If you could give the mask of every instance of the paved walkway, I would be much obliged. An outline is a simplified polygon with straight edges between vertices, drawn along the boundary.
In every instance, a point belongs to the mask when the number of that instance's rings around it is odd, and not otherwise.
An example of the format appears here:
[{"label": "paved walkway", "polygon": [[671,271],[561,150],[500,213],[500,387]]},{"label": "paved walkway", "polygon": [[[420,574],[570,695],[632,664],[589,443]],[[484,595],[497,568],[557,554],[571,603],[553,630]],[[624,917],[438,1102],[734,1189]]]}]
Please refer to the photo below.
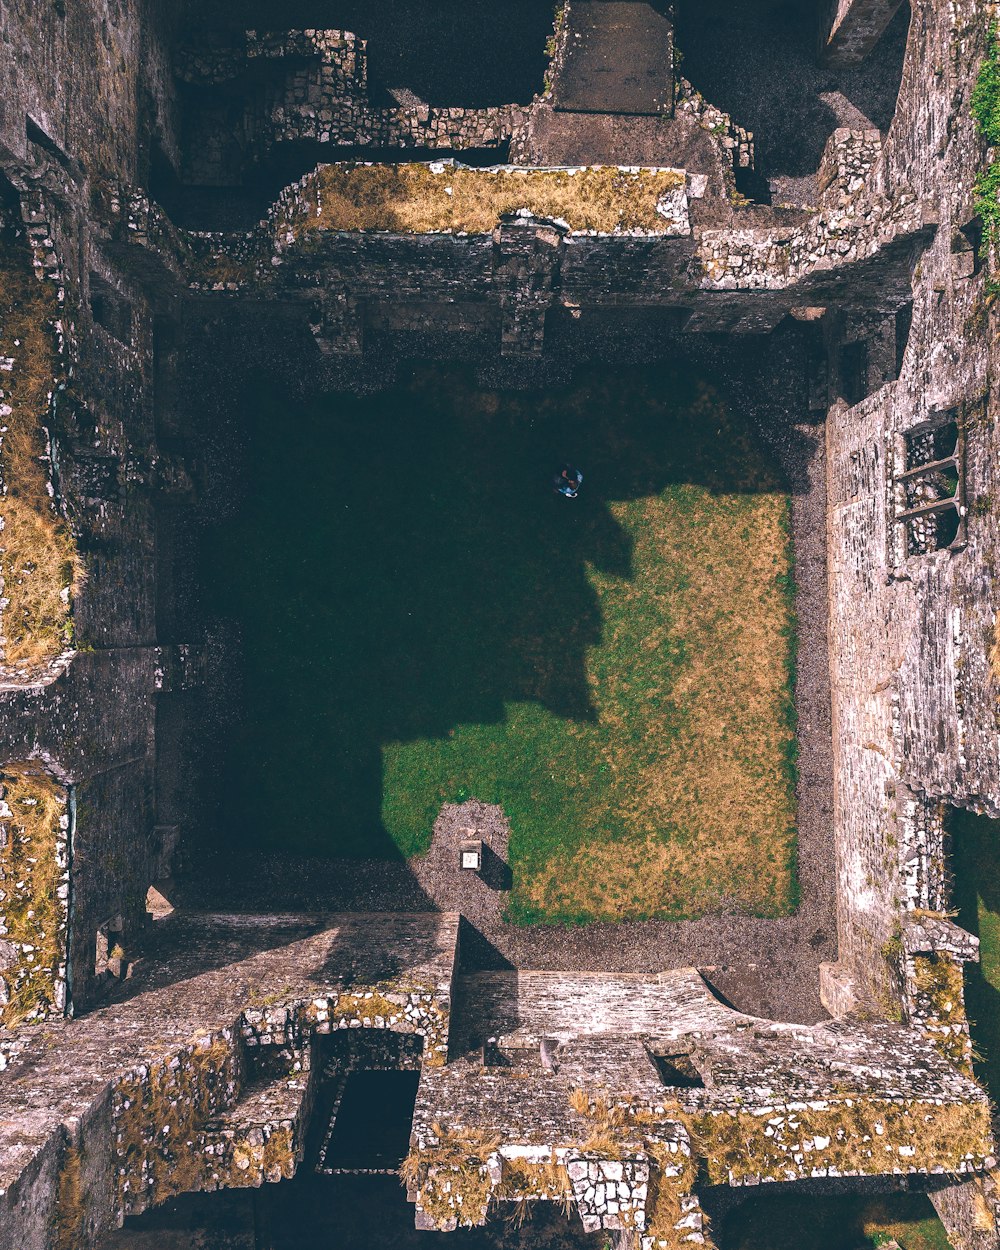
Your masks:
[{"label": "paved walkway", "polygon": [[552,90],[556,110],[602,114],[653,115],[670,114],[673,104],[673,31],[669,19],[643,0],[573,0],[569,10],[564,59]]}]

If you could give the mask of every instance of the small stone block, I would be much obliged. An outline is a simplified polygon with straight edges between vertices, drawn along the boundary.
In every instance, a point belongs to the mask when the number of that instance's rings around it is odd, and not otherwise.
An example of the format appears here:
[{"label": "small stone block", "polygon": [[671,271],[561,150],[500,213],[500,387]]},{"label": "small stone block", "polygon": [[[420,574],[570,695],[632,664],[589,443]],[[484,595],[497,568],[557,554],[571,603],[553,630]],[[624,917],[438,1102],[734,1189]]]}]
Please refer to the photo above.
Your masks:
[{"label": "small stone block", "polygon": [[480,871],[482,864],[482,840],[462,842],[460,849],[460,866],[463,870]]}]

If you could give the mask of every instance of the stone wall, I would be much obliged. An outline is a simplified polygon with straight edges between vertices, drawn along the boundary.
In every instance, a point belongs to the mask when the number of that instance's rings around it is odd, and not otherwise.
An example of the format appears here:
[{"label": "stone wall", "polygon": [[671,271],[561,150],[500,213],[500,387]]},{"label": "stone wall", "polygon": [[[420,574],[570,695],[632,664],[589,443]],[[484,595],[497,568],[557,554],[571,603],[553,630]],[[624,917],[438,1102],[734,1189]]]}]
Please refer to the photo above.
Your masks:
[{"label": "stone wall", "polygon": [[835,0],[828,5],[822,29],[821,54],[828,65],[842,66],[859,64],[872,52],[900,6],[901,0]]},{"label": "stone wall", "polygon": [[[976,940],[956,929],[941,915],[951,906],[946,820],[949,805],[996,815],[1000,807],[996,673],[989,662],[996,632],[997,489],[996,472],[996,310],[985,299],[984,278],[968,242],[974,177],[980,154],[969,107],[970,90],[988,27],[982,6],[966,2],[947,9],[916,4],[897,115],[872,178],[887,189],[905,180],[919,196],[934,197],[940,222],[938,237],[914,271],[913,316],[899,377],[854,407],[834,406],[828,426],[832,592],[831,642],[835,728],[840,972],[828,982],[830,1006],[840,1012],[860,999],[903,1013],[959,1065],[969,1064],[967,1029],[961,999],[961,965],[977,957]],[[961,435],[959,525],[954,543],[912,556],[903,538],[897,475],[907,470],[908,433],[955,420]],[[990,1176],[935,1198],[957,1246],[996,1245],[996,1185]]]},{"label": "stone wall", "polygon": [[[582,232],[561,221],[506,218],[490,233],[293,230],[296,207],[315,208],[308,179],[289,190],[252,236],[199,236],[176,231],[145,191],[152,147],[176,164],[173,88],[158,9],[99,1],[63,8],[14,2],[3,9],[0,154],[45,269],[63,288],[67,385],[52,419],[60,486],[88,570],[74,611],[77,655],[44,680],[5,691],[0,711],[0,761],[43,762],[76,803],[70,878],[73,902],[66,981],[78,1009],[117,997],[81,1019],[5,1033],[0,1163],[0,1250],[87,1244],[122,1217],[183,1189],[271,1181],[295,1169],[314,1088],[308,1047],[315,1032],[371,1028],[423,1037],[426,1054],[414,1136],[414,1194],[437,1227],[457,1219],[427,1193],[459,1166],[485,1207],[499,1185],[512,1200],[571,1195],[594,1226],[639,1228],[657,1246],[699,1221],[686,1161],[701,1157],[715,1182],[738,1185],[816,1175],[979,1174],[994,1167],[985,1098],[967,1076],[970,1049],[956,978],[976,945],[950,925],[943,803],[1000,814],[993,576],[997,541],[995,325],[965,239],[977,149],[966,102],[985,27],[977,4],[917,1],[898,114],[884,150],[871,131],[838,131],[824,157],[816,213],[724,205],[696,231]],[[694,974],[626,985],[627,1020],[596,1030],[614,986],[558,980],[533,1020],[529,982],[517,985],[518,1024],[493,1049],[448,1056],[456,918],[371,917],[337,922],[225,917],[157,929],[140,962],[132,957],[147,885],[163,874],[168,821],[157,812],[157,699],[181,696],[197,678],[185,637],[158,638],[154,569],[158,502],[188,471],[158,452],[153,362],[159,329],[188,299],[229,311],[282,302],[311,327],[318,353],[364,357],[366,324],[441,310],[497,330],[495,353],[532,360],[543,354],[548,312],[676,308],[690,330],[763,334],[794,308],[891,316],[912,298],[914,315],[898,379],[829,416],[832,677],[837,755],[836,817],[840,963],[826,971],[827,1001],[839,1016],[860,1005],[870,1016],[801,1029],[752,1020],[720,1007]],[[514,112],[435,112],[417,100],[373,111],[364,98],[363,48],[351,40],[306,33],[249,40],[239,57],[279,67],[251,135],[253,152],[287,140],[456,146],[500,143],[519,122]],[[900,548],[896,476],[905,470],[906,433],[954,410],[964,434],[962,543],[918,557]],[[185,72],[228,90],[237,71],[217,61]],[[432,1125],[446,1112],[467,1136],[443,1144]],[[687,177],[678,224],[697,192]],[[670,1202],[646,1204],[657,1184]],[[671,1069],[695,1081],[672,1086]]]},{"label": "stone wall", "polygon": [[65,1245],[81,1250],[124,1219],[181,1191],[262,1184],[293,1174],[302,1152],[314,1088],[311,1048],[314,1036],[341,1029],[372,1029],[421,1039],[425,1070],[441,1064],[447,1051],[451,983],[457,950],[458,917],[429,914],[331,918],[206,916],[163,920],[141,966],[113,1003],[76,1020],[26,1029],[1,1080],[5,1119],[0,1129],[0,1250],[46,1250]]},{"label": "stone wall", "polygon": [[[418,1094],[408,1181],[424,1227],[448,1227],[485,1221],[491,1202],[510,1200],[504,1173],[505,1161],[561,1166],[570,1178],[587,1162],[581,1214],[596,1227],[649,1229],[657,1223],[656,1187],[631,1186],[623,1209],[619,1191],[590,1187],[592,1156],[601,1175],[609,1160],[635,1167],[652,1158],[652,1174],[673,1189],[673,1200],[688,1194],[699,1167],[711,1183],[738,1186],[818,1177],[978,1173],[994,1166],[987,1100],[968,1077],[967,1033],[941,1018],[949,1001],[918,971],[910,1027],[852,1020],[807,1028],[755,1020],[720,1005],[694,970],[673,970],[654,978],[540,973],[478,974],[478,992],[460,991],[452,1048],[470,1047],[443,1068],[424,1071]],[[953,925],[912,937],[913,959],[932,947],[943,960],[959,949]]]},{"label": "stone wall", "polygon": [[[240,182],[243,172],[266,158],[276,144],[299,142],[367,148],[445,150],[500,148],[527,123],[528,109],[514,104],[487,108],[431,107],[404,87],[395,91],[397,105],[382,108],[372,103],[368,91],[366,42],[349,32],[336,30],[294,30],[271,34],[248,31],[240,45],[181,52],[177,70],[182,81],[200,88],[190,106],[188,123],[192,130],[185,157],[185,177],[197,184],[210,185]],[[269,62],[264,90],[249,72]],[[227,84],[214,106],[211,86]],[[234,121],[233,97],[239,100]]]},{"label": "stone wall", "polygon": [[[168,49],[170,19],[162,5],[6,5],[0,19],[4,57],[0,59],[0,153],[4,174],[14,188],[40,276],[57,288],[61,375],[48,418],[55,497],[80,553],[81,575],[72,606],[73,649],[46,670],[7,685],[0,709],[0,761],[40,761],[72,791],[76,805],[71,875],[68,999],[78,1011],[109,987],[109,972],[98,970],[98,947],[132,946],[146,922],[145,897],[160,858],[153,799],[155,684],[154,516],[158,486],[151,391],[154,309],[151,296],[105,247],[104,188],[121,175],[146,183],[154,146],[167,161],[177,161]],[[129,954],[111,966],[127,973]]]},{"label": "stone wall", "polygon": [[13,188],[8,188],[7,203],[0,211],[0,230],[3,236],[3,283],[11,306],[4,311],[0,398],[0,486],[4,527],[4,557],[0,574],[0,684],[11,687],[45,681],[64,669],[72,655],[72,595],[80,576],[75,544],[67,526],[53,442],[56,388],[65,385],[67,354],[61,316],[66,293],[46,222],[24,223]]},{"label": "stone wall", "polygon": [[[1000,802],[996,680],[988,665],[996,612],[990,571],[997,557],[995,422],[991,320],[996,314],[984,304],[983,276],[972,271],[952,242],[971,218],[971,186],[979,150],[968,105],[976,58],[982,51],[986,25],[976,23],[977,6],[966,3],[951,14],[918,12],[907,56],[899,111],[872,179],[887,189],[905,179],[919,197],[934,195],[941,222],[936,240],[915,270],[913,318],[899,377],[854,407],[834,406],[828,423],[833,667],[841,959],[881,1001],[898,997],[900,941],[907,912],[949,906],[939,800],[996,815]],[[900,544],[895,475],[905,470],[905,432],[954,414],[964,432],[965,540],[953,548],[908,557]],[[934,91],[916,85],[939,82]]]},{"label": "stone wall", "polygon": [[178,158],[172,113],[173,85],[167,50],[171,21],[170,7],[142,0],[127,6],[112,0],[83,4],[39,4],[32,0],[11,0],[0,15],[0,43],[6,51],[0,63],[0,153],[4,161],[26,166],[51,157],[75,183],[84,175],[94,179],[119,176],[136,182],[147,178],[137,140],[141,134],[155,135],[168,157]]},{"label": "stone wall", "polygon": [[[323,350],[344,354],[361,354],[366,308],[379,309],[398,301],[449,304],[498,304],[504,321],[500,350],[508,354],[539,355],[544,341],[544,315],[550,308],[671,307],[690,313],[690,330],[764,334],[796,306],[832,304],[894,313],[908,298],[910,266],[935,229],[932,208],[905,184],[889,191],[865,178],[876,157],[871,135],[841,130],[832,137],[823,166],[824,194],[819,211],[730,209],[730,221],[690,236],[686,198],[660,228],[602,231],[574,228],[570,222],[510,216],[491,235],[442,231],[338,230],[312,224],[322,202],[323,167],[286,190],[257,231],[242,236],[198,235],[167,230],[151,205],[122,219],[115,236],[141,242],[166,271],[186,270],[192,290],[255,299],[280,297],[304,301]],[[142,203],[124,189],[115,196],[119,205]],[[492,171],[475,171],[486,180]]]},{"label": "stone wall", "polygon": [[[68,791],[37,765],[7,765],[0,775],[0,896],[4,902],[0,922],[0,1026],[9,1030],[24,1022],[60,1016],[65,1012],[68,995],[68,915],[69,909],[71,813]],[[0,1069],[6,1064],[0,1044]]]}]

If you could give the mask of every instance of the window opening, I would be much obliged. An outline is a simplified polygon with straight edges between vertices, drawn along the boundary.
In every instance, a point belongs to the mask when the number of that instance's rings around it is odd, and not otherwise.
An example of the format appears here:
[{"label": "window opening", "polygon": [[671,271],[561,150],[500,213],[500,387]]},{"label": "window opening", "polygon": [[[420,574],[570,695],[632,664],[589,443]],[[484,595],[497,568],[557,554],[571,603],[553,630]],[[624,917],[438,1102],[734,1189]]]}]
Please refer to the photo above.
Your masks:
[{"label": "window opening", "polygon": [[94,321],[120,342],[126,345],[131,345],[133,332],[133,313],[128,300],[98,274],[91,272],[89,285],[90,289],[90,307]]},{"label": "window opening", "polygon": [[419,1071],[359,1070],[348,1073],[334,1107],[329,1130],[321,1149],[316,1171],[329,1176],[348,1172],[354,1174],[385,1174],[397,1171],[408,1150],[414,1108],[420,1075]]},{"label": "window opening", "polygon": [[964,519],[965,515],[961,433],[956,413],[952,412],[937,420],[920,425],[904,434],[904,467],[896,476],[894,486],[895,521],[903,528],[905,557],[927,554],[955,546],[964,536]]},{"label": "window opening", "polygon": [[98,928],[96,937],[95,972],[96,977],[121,978],[125,976],[127,969],[127,963],[123,944],[124,932],[122,917],[117,915]]},{"label": "window opening", "polygon": [[704,1088],[704,1080],[687,1053],[664,1055],[653,1055],[652,1059],[664,1086],[675,1088]]}]

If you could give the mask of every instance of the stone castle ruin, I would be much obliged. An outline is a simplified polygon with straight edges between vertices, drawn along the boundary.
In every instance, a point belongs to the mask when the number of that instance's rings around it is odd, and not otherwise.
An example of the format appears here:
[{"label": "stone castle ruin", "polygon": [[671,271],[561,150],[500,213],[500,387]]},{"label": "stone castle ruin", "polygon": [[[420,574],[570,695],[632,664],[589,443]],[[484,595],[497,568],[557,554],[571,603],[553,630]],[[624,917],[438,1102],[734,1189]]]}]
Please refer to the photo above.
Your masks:
[{"label": "stone castle ruin", "polygon": [[[7,0],[0,4],[0,466],[4,495],[0,685],[0,1248],[96,1248],[128,1219],[182,1194],[263,1186],[293,1177],[319,1137],[330,1168],[354,1167],[338,1145],[337,1115],[352,1073],[413,1072],[416,1093],[403,1177],[419,1230],[480,1226],[499,1209],[548,1202],[578,1214],[584,1229],[652,1250],[711,1243],[711,1202],[756,1186],[926,1191],[960,1250],[1000,1245],[994,1109],[974,1074],[961,978],[979,943],[954,920],[948,829],[955,808],[1000,819],[996,567],[1000,554],[995,257],[974,194],[987,154],[970,106],[993,15],[983,0],[843,0],[808,12],[818,40],[810,71],[827,119],[812,168],[779,172],[745,117],[722,111],[694,85],[698,56],[684,57],[685,7],[572,0],[558,8],[532,94],[480,104],[428,103],[412,83],[374,80],[375,37],[312,25],[323,5],[172,5],[154,0]],[[791,471],[800,639],[800,903],[795,916],[593,926],[584,946],[502,922],[506,831],[497,809],[474,802],[445,808],[423,862],[296,883],[280,866],[263,886],[226,893],[198,857],[218,801],[218,693],[239,667],[239,641],[201,612],[190,527],[242,489],[218,444],[239,424],[240,378],[270,378],[296,395],[370,392],[389,385],[404,360],[467,361],[495,387],[545,386],[588,358],[628,359],[726,357],[749,410],[781,427]],[[838,73],[867,73],[873,48],[885,116],[872,121],[838,92]],[[470,844],[498,871],[464,874],[456,864]]]}]

